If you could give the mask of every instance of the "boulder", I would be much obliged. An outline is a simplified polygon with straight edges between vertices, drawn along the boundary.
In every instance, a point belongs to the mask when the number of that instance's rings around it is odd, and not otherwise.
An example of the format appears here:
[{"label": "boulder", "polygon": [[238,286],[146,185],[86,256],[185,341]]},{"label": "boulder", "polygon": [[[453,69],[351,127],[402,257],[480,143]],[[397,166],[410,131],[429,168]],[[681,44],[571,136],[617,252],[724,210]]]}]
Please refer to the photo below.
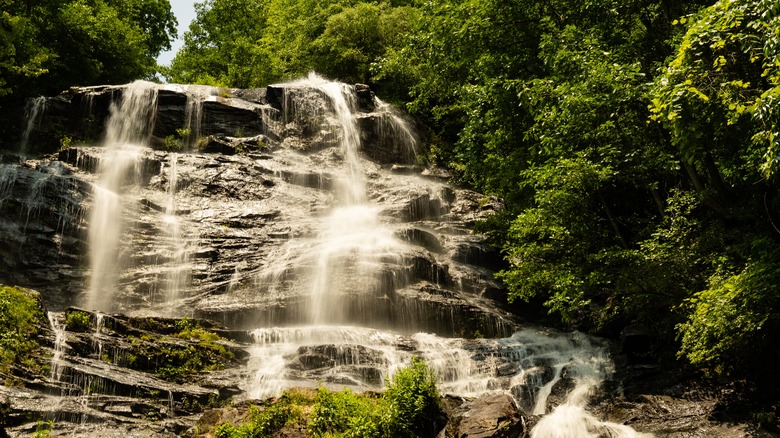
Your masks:
[{"label": "boulder", "polygon": [[525,429],[525,421],[511,397],[505,394],[487,395],[474,399],[460,399],[453,397],[448,397],[443,400],[442,405],[449,418],[445,432],[446,438],[518,438],[524,435]]}]

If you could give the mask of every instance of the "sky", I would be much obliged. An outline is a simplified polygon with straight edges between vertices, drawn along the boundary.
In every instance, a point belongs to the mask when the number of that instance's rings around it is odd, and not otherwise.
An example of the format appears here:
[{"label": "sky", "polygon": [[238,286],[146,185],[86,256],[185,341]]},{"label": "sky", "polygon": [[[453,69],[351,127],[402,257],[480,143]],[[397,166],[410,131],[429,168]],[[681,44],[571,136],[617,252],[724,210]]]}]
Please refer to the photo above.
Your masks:
[{"label": "sky", "polygon": [[195,11],[194,6],[195,2],[190,0],[170,0],[172,11],[176,17],[178,22],[177,30],[178,32],[178,38],[171,43],[171,50],[160,53],[157,59],[158,64],[163,65],[169,65],[171,61],[183,43],[182,39],[184,32],[188,30],[190,22],[195,18]]}]

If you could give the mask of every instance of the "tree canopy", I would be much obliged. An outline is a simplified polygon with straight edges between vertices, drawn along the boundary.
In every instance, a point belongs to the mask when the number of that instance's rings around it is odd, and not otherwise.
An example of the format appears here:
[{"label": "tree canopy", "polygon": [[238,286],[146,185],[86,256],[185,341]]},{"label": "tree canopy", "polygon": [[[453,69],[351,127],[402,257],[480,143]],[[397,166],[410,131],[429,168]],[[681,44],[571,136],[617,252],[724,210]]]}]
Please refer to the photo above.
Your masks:
[{"label": "tree canopy", "polygon": [[152,76],[157,68],[155,59],[162,50],[170,49],[170,42],[176,35],[176,22],[168,0],[77,0],[61,1],[39,0],[0,0],[2,11],[0,18],[0,96],[14,94],[20,97],[40,94],[55,93],[74,85],[91,85],[109,83],[121,83]]}]

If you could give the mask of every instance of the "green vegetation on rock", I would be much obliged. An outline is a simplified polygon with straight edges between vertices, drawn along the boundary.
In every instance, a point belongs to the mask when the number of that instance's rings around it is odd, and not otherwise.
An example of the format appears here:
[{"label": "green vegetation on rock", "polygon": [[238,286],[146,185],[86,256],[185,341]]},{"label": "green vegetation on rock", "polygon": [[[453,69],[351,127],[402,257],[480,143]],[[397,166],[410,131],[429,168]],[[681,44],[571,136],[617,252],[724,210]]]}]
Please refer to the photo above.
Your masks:
[{"label": "green vegetation on rock", "polygon": [[10,286],[0,285],[0,374],[6,377],[6,383],[13,382],[11,366],[24,367],[33,371],[40,371],[41,365],[36,353],[39,348],[38,340],[39,328],[46,324],[46,319],[41,308],[38,294],[28,289]]},{"label": "green vegetation on rock", "polygon": [[263,406],[250,406],[246,420],[240,424],[221,423],[214,430],[214,436],[218,438],[271,437],[284,427],[308,432],[311,436],[383,438],[434,436],[435,421],[439,412],[439,395],[432,370],[421,359],[414,357],[410,365],[399,370],[388,382],[387,389],[382,393],[356,393],[348,389],[336,392],[321,386],[315,391],[296,389],[286,391],[278,398]]},{"label": "green vegetation on rock", "polygon": [[65,325],[66,330],[77,332],[85,332],[90,331],[92,324],[92,317],[89,312],[78,310],[70,310],[66,312]]}]

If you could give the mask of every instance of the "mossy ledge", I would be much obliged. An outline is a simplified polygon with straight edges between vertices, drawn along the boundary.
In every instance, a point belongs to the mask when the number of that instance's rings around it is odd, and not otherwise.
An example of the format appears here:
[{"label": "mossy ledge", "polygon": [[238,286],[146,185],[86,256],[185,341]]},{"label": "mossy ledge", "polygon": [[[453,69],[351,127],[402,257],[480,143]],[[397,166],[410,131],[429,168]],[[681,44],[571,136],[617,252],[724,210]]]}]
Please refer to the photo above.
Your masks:
[{"label": "mossy ledge", "polygon": [[249,334],[228,330],[211,321],[185,318],[134,317],[118,314],[105,314],[72,307],[63,312],[53,313],[46,311],[37,291],[0,284],[0,423],[0,436],[35,433],[40,424],[51,424],[54,432],[69,433],[74,425],[88,423],[107,427],[137,427],[177,435],[184,431],[183,417],[198,414],[206,409],[229,404],[234,396],[242,392],[235,384],[235,372],[246,365]]}]

